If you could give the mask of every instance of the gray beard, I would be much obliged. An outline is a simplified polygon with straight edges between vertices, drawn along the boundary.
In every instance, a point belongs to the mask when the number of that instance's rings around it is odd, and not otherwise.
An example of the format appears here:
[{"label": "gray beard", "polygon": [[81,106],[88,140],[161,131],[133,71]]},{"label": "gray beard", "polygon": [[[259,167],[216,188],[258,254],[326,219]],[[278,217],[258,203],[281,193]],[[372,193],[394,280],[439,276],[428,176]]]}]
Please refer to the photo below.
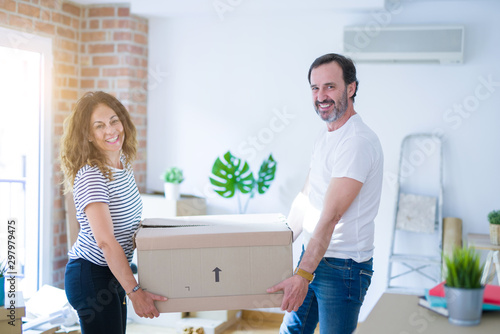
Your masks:
[{"label": "gray beard", "polygon": [[320,115],[319,108],[318,108],[315,103],[315,108],[316,112],[321,119],[327,123],[331,123],[336,121],[342,117],[346,113],[348,104],[347,97],[347,90],[345,89],[341,99],[338,104],[334,100],[334,108],[331,114],[325,119]]}]

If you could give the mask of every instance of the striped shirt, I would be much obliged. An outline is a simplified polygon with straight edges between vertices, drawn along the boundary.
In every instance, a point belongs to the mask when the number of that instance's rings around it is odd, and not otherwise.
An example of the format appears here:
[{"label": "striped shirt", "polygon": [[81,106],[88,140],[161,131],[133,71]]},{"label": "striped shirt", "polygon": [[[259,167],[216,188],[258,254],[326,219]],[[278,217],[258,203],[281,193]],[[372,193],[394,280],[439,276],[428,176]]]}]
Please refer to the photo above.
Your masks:
[{"label": "striped shirt", "polygon": [[114,180],[110,182],[97,167],[86,165],[79,170],[74,181],[73,193],[76,209],[76,217],[80,225],[80,230],[76,241],[68,254],[70,259],[82,258],[101,266],[108,266],[103,253],[98,246],[93,234],[87,217],[84,210],[89,203],[102,202],[108,204],[113,224],[115,238],[122,247],[130,264],[133,256],[133,236],[139,225],[142,212],[142,202],[131,167],[123,169],[111,168]]}]

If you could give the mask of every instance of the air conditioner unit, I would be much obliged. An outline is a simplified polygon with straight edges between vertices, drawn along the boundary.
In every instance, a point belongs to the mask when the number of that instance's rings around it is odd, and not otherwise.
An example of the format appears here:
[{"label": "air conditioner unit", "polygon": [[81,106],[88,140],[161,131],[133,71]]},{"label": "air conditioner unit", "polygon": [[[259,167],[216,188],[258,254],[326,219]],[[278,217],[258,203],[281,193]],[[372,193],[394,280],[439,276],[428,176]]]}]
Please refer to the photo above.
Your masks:
[{"label": "air conditioner unit", "polygon": [[343,44],[344,54],[357,62],[382,62],[387,63],[394,62],[417,63],[462,63],[464,48],[464,26],[387,26],[367,26],[356,26],[344,27],[344,39]]}]

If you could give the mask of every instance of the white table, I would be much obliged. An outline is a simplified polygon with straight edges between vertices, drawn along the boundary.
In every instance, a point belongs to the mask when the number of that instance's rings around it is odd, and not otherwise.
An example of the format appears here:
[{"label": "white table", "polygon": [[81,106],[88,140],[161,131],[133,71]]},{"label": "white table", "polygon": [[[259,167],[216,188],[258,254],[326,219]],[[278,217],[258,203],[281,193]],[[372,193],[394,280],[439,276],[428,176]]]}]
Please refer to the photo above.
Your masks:
[{"label": "white table", "polygon": [[365,321],[359,324],[355,334],[470,334],[478,334],[482,333],[495,334],[500,332],[500,312],[496,311],[487,312],[483,312],[480,324],[476,326],[456,326],[449,323],[448,318],[422,307],[418,305],[418,296],[384,293],[381,297],[368,316]]}]

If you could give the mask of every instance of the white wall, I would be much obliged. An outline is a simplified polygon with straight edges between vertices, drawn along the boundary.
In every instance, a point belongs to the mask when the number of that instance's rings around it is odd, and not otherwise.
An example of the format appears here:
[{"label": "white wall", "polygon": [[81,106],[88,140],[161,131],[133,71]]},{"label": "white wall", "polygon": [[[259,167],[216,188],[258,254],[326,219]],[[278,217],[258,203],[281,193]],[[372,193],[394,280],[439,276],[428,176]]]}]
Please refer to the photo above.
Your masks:
[{"label": "white wall", "polygon": [[[360,84],[355,109],[379,136],[384,150],[386,175],[396,174],[401,140],[408,133],[440,131],[445,135],[445,179],[444,216],[461,217],[464,222],[464,235],[470,232],[489,233],[486,216],[489,211],[500,208],[500,176],[498,172],[500,137],[500,84],[499,1],[406,1],[394,12],[313,11],[260,13],[245,11],[245,2],[220,19],[214,11],[213,15],[150,20],[150,68],[168,74],[150,85],[148,108],[148,189],[162,191],[162,184],[159,176],[166,167],[174,165],[184,168],[186,180],[182,185],[182,192],[208,197],[209,213],[236,213],[236,201],[219,198],[210,191],[208,177],[215,158],[229,150],[241,158],[247,159],[252,169],[257,171],[263,158],[272,153],[278,163],[276,178],[268,193],[252,200],[248,212],[287,212],[293,198],[301,187],[307,173],[312,141],[319,128],[324,126],[313,111],[306,75],[309,65],[316,57],[329,52],[341,52],[342,26],[372,24],[377,19],[384,24],[465,24],[465,63],[460,65],[402,64],[361,64],[357,65]],[[395,187],[386,180],[379,214],[376,221],[375,275],[361,314],[362,320],[385,289],[388,253],[394,210]],[[456,105],[471,103],[478,90],[486,96],[476,105],[466,105],[462,116],[452,110]],[[287,115],[284,121],[276,118],[278,114]],[[485,80],[494,82],[488,87],[481,83]]]}]

